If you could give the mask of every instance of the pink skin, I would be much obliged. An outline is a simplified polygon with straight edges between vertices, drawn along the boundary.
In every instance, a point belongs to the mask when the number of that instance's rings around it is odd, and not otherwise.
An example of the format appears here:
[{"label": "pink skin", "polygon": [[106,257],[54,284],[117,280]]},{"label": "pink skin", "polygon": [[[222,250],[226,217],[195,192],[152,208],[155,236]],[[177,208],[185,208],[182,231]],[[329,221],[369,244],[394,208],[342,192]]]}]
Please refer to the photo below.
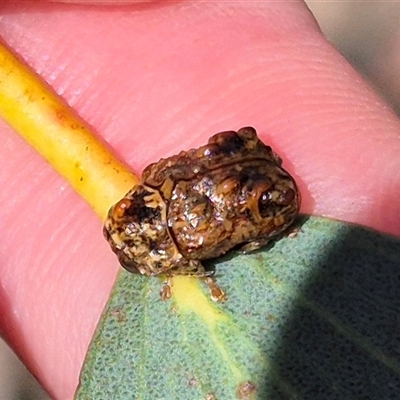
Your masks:
[{"label": "pink skin", "polygon": [[[252,125],[284,160],[284,165],[298,180],[303,196],[302,212],[328,216],[361,224],[400,236],[400,211],[398,195],[400,191],[400,126],[396,116],[322,36],[312,16],[302,2],[206,2],[201,5],[188,3],[144,4],[114,8],[14,2],[1,5],[0,33],[4,40],[29,62],[54,88],[138,174],[149,163],[176,152],[203,144],[215,132]],[[63,400],[72,398],[88,345],[118,270],[117,261],[102,236],[102,223],[89,207],[57,173],[5,124],[1,122],[2,147],[0,226],[3,230],[0,243],[1,321],[2,333],[19,356],[54,398]]]}]

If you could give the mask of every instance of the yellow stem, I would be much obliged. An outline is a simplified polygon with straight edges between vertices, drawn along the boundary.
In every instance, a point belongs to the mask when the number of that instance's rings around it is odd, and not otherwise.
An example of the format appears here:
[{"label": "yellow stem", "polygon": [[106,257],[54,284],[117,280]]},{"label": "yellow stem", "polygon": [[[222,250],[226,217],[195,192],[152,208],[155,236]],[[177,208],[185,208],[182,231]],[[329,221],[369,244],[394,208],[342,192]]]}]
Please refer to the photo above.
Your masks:
[{"label": "yellow stem", "polygon": [[[14,55],[10,51],[7,47],[0,43],[0,116],[55,168],[89,204],[100,217],[104,220],[110,207],[122,198],[124,194],[139,181],[103,144],[97,140],[86,123],[74,114],[73,110],[58,97],[50,87]],[[214,306],[208,299],[206,303],[204,293],[199,291],[199,281],[186,277],[180,277],[174,285],[174,295],[184,305],[183,299],[191,287],[193,301],[184,307],[196,310],[206,319],[214,315]],[[197,289],[198,297],[193,297],[193,293]]]},{"label": "yellow stem", "polygon": [[100,217],[104,219],[110,207],[115,203],[133,186],[137,183],[137,178],[120,162],[113,155],[104,145],[96,139],[89,126],[81,119],[54,93],[52,89],[15,56],[11,52],[4,44],[0,43],[0,116],[18,133],[36,149],[72,186],[89,204]]}]

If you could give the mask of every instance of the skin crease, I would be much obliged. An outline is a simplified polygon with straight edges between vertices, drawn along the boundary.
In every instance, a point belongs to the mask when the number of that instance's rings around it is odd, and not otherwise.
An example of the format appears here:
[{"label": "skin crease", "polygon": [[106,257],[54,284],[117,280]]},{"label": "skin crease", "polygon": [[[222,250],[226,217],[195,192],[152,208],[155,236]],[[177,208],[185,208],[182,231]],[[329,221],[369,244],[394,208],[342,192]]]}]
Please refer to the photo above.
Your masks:
[{"label": "skin crease", "polygon": [[[91,7],[14,1],[0,6],[0,36],[14,49],[51,85],[138,174],[150,162],[205,143],[209,136],[219,131],[252,125],[283,159],[285,168],[296,177],[303,196],[302,212],[328,216],[358,223],[400,236],[398,197],[400,190],[400,126],[396,116],[322,36],[312,16],[302,2],[225,2],[144,4],[119,7]],[[4,123],[0,122],[2,168],[0,172],[1,191],[0,294],[2,334],[27,366],[55,399],[70,399],[75,391],[84,356],[118,270],[118,264],[102,235],[102,222],[66,182]]]}]

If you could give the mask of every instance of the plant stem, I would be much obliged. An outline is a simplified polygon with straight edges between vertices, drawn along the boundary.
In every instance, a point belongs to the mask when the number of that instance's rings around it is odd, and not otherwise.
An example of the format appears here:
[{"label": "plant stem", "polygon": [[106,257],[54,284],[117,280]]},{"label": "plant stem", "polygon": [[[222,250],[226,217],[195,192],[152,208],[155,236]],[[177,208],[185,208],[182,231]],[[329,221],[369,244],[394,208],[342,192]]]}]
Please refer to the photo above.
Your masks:
[{"label": "plant stem", "polygon": [[[77,116],[71,108],[36,74],[13,54],[5,45],[0,42],[0,116],[40,154],[60,173],[104,221],[110,207],[122,198],[138,181],[135,175],[130,172],[94,135],[87,123]],[[180,277],[174,288],[174,294],[181,298],[188,292],[184,284],[191,284],[192,290],[199,289],[199,281],[186,277]],[[193,302],[192,306],[199,312],[204,308],[205,303]]]},{"label": "plant stem", "polygon": [[44,82],[9,50],[4,44],[0,43],[0,116],[58,171],[87,202],[100,217],[104,219],[110,207],[122,198],[124,194],[136,184],[138,180],[93,134],[90,127],[81,119],[75,115],[72,109]]}]

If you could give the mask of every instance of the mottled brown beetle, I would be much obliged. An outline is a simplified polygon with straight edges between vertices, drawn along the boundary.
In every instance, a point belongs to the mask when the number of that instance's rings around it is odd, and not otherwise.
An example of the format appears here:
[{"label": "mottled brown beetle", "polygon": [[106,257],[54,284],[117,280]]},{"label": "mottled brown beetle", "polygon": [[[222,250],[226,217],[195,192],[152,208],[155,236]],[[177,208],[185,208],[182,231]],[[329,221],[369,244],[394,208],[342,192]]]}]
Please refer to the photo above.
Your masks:
[{"label": "mottled brown beetle", "polygon": [[[300,206],[300,194],[293,178],[281,167],[282,161],[270,148],[260,141],[254,128],[247,127],[239,130],[218,133],[210,138],[207,145],[178,154],[150,165],[144,170],[140,184],[136,185],[127,195],[110,209],[104,228],[104,234],[123,267],[132,272],[147,275],[165,274],[169,277],[176,275],[190,275],[204,278],[212,274],[204,269],[201,261],[219,256],[240,244],[242,252],[249,252],[259,248],[287,228],[298,214]],[[214,291],[214,296],[223,299],[223,291],[219,296],[216,284],[209,278],[208,283]]]}]

